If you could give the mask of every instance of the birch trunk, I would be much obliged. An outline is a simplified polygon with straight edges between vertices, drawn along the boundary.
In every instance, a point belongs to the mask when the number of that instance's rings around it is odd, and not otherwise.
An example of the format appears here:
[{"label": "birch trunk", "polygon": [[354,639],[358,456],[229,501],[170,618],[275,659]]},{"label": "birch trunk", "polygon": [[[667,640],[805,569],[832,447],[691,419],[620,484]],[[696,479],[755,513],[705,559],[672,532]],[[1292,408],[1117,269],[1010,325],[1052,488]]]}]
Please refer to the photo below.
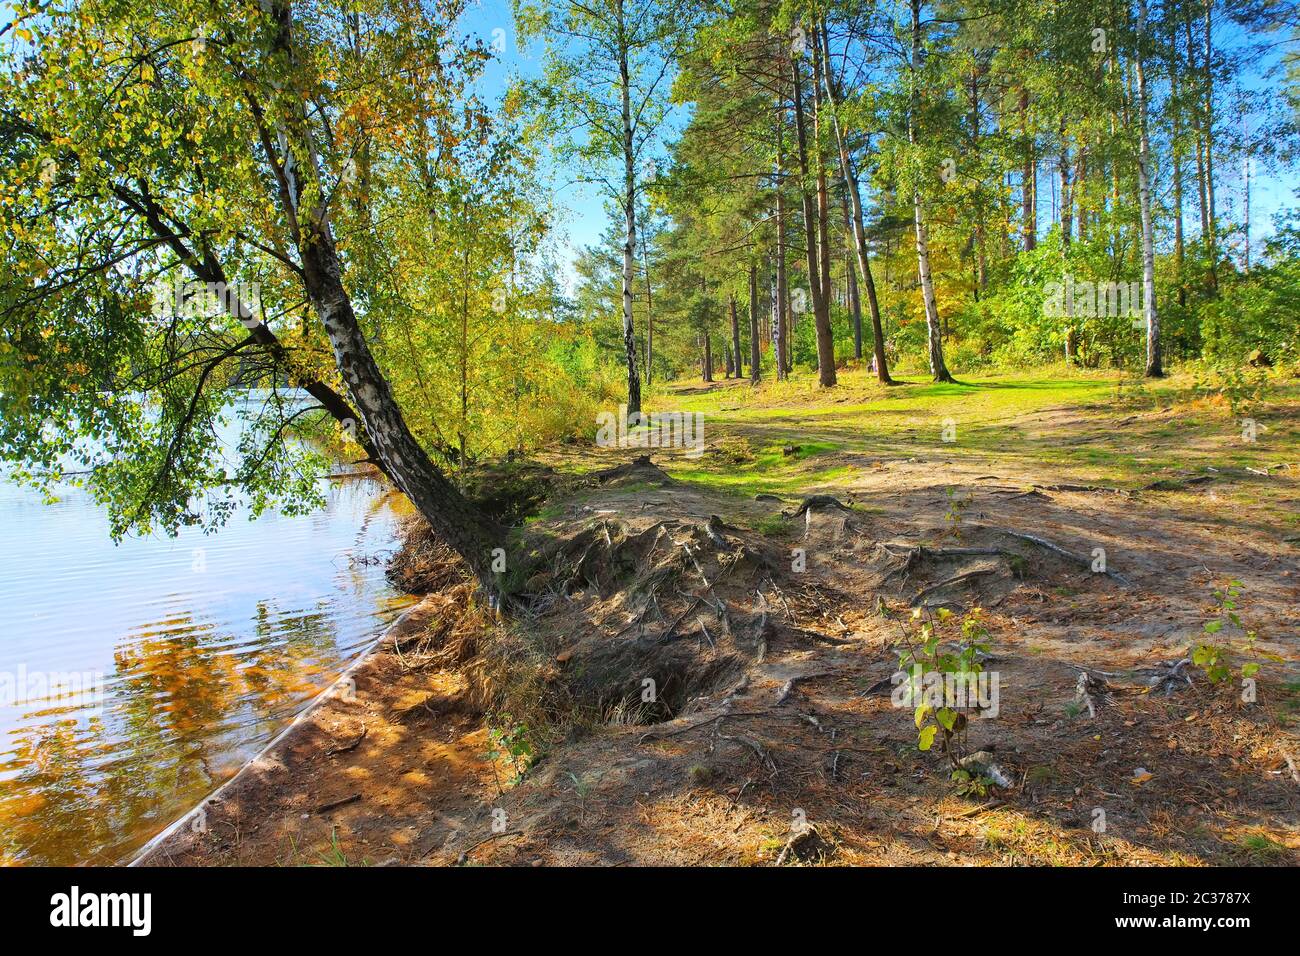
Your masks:
[{"label": "birch trunk", "polygon": [[1147,91],[1144,49],[1147,26],[1147,0],[1138,0],[1137,39],[1135,61],[1138,107],[1139,147],[1138,169],[1143,277],[1142,281],[1144,318],[1147,334],[1146,374],[1150,378],[1163,376],[1159,320],[1156,307],[1154,280],[1154,246],[1151,201],[1150,162]]},{"label": "birch trunk", "polygon": [[[444,542],[462,557],[485,587],[492,588],[491,549],[504,543],[504,531],[461,494],[433,463],[412,434],[369,347],[342,280],[342,271],[321,190],[305,191],[302,171],[293,157],[305,157],[305,174],[319,184],[321,177],[305,104],[297,101],[284,119],[281,135],[287,146],[283,165],[273,172],[281,178],[301,262],[303,285],[308,300],[322,324],[334,354],[335,363],[370,438],[389,475]],[[281,2],[271,8],[280,28],[275,42],[291,63],[295,60],[289,4]],[[304,201],[304,194],[317,196],[311,204]]]},{"label": "birch trunk", "polygon": [[[919,275],[927,324],[929,359],[933,379],[937,382],[952,382],[953,378],[946,367],[942,349],[942,332],[932,278],[929,254],[927,224],[924,216],[920,187],[913,190],[913,203],[916,247]],[[911,0],[912,31],[910,108],[908,114],[908,142],[914,146],[917,140],[916,115],[918,104],[918,72],[920,68],[921,42],[920,11],[921,0]]]},{"label": "birch trunk", "polygon": [[633,292],[636,246],[636,232],[635,205],[636,189],[632,116],[631,112],[629,55],[624,12],[624,0],[616,0],[618,48],[618,62],[621,103],[621,123],[624,169],[623,200],[626,228],[623,256],[622,292],[624,345],[628,374],[628,393],[627,410],[629,417],[640,413],[641,407],[641,391],[633,317]]}]

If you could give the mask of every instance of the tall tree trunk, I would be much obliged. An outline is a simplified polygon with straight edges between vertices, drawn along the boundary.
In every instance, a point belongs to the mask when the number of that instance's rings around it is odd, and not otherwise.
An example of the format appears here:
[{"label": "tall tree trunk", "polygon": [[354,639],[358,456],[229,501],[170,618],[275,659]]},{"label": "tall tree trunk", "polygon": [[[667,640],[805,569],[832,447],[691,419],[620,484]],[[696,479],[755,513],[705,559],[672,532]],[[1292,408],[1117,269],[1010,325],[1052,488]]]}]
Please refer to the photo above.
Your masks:
[{"label": "tall tree trunk", "polygon": [[1060,144],[1059,163],[1059,172],[1061,193],[1060,216],[1063,253],[1068,250],[1072,240],[1073,214],[1073,188],[1071,180],[1071,168],[1065,116],[1061,116],[1059,127]]},{"label": "tall tree trunk", "polygon": [[1251,267],[1251,214],[1250,209],[1252,165],[1251,160],[1251,149],[1247,130],[1245,126],[1245,118],[1243,115],[1243,147],[1244,151],[1243,164],[1243,208],[1244,230],[1244,271],[1249,274]]},{"label": "tall tree trunk", "polygon": [[409,430],[387,382],[375,362],[341,280],[341,269],[327,222],[309,224],[300,251],[306,292],[324,327],[335,355],[336,363],[365,424],[396,483],[437,534],[449,546],[460,555],[486,585],[492,581],[490,549],[505,544],[504,532],[468,501],[434,465]]},{"label": "tall tree trunk", "polygon": [[1204,0],[1203,52],[1205,112],[1204,119],[1206,194],[1208,233],[1207,238],[1207,249],[1209,260],[1211,290],[1218,292],[1218,265],[1214,159],[1214,103],[1212,34],[1213,0]]},{"label": "tall tree trunk", "polygon": [[853,328],[854,340],[854,358],[859,362],[863,356],[863,335],[861,302],[857,278],[857,267],[853,259],[857,256],[853,244],[853,234],[847,181],[841,197],[842,212],[845,235],[850,245],[846,252],[845,270],[846,276],[846,291]]},{"label": "tall tree trunk", "polygon": [[801,191],[806,240],[806,261],[814,318],[818,357],[819,385],[828,387],[836,384],[833,343],[828,310],[819,268],[818,237],[818,217],[813,196],[809,189],[810,163],[802,91],[802,82],[798,59],[790,58],[793,85],[794,107],[801,178]]},{"label": "tall tree trunk", "polygon": [[825,30],[821,34],[826,66],[827,93],[832,107],[832,121],[839,153],[842,177],[845,181],[851,208],[851,223],[858,268],[866,291],[872,325],[874,366],[878,380],[884,384],[895,384],[890,376],[884,350],[883,330],[877,294],[870,264],[869,252],[866,239],[860,185],[847,145],[845,131],[840,121],[837,108],[841,100],[838,81],[834,78]]},{"label": "tall tree trunk", "polygon": [[775,254],[772,253],[769,272],[769,315],[768,320],[770,331],[770,342],[773,351],[777,380],[783,380],[781,357],[781,323],[780,318],[781,298],[775,260]]},{"label": "tall tree trunk", "polygon": [[647,312],[646,317],[645,381],[646,386],[650,385],[652,381],[653,341],[653,308],[649,253],[649,242],[643,238],[642,247],[643,269],[645,275]]},{"label": "tall tree trunk", "polygon": [[[932,279],[929,254],[927,226],[923,211],[921,192],[919,186],[913,190],[913,207],[918,268],[927,326],[930,368],[935,382],[953,382],[945,363],[942,348],[942,331]],[[919,104],[919,76],[921,52],[920,0],[911,0],[911,88],[909,94],[908,129],[909,143],[915,147],[917,140],[917,111]]]},{"label": "tall tree trunk", "polygon": [[774,306],[774,336],[777,377],[779,381],[787,378],[789,371],[789,295],[787,269],[786,209],[784,187],[784,103],[778,113],[776,164],[776,223],[777,241],[775,271],[776,284]]},{"label": "tall tree trunk", "polygon": [[[829,317],[830,309],[833,300],[829,214],[829,195],[825,161],[822,148],[823,140],[822,130],[824,109],[821,52],[818,40],[821,31],[813,29],[813,137],[811,157],[816,167],[816,185],[819,261],[822,284],[822,298],[827,316],[827,334],[832,335]],[[832,371],[834,366],[833,336],[830,340]]]},{"label": "tall tree trunk", "polygon": [[[459,468],[464,469],[468,462],[467,437],[469,399],[468,377],[469,355],[469,331],[468,327],[470,280],[470,245],[466,243],[462,256],[462,269],[461,282],[462,292],[459,355],[460,417],[458,429]],[[462,228],[467,229],[468,200],[463,200],[462,205]]]},{"label": "tall tree trunk", "polygon": [[729,303],[731,327],[731,348],[734,359],[734,371],[737,378],[741,377],[742,373],[740,338],[740,331],[737,308],[736,298],[733,292],[729,298]]},{"label": "tall tree trunk", "polygon": [[1138,106],[1139,152],[1138,169],[1143,275],[1143,310],[1147,333],[1147,353],[1145,374],[1149,377],[1163,376],[1159,320],[1156,307],[1154,280],[1154,245],[1151,200],[1150,161],[1147,90],[1144,49],[1147,31],[1147,0],[1138,0],[1138,16],[1135,58]]},{"label": "tall tree trunk", "polygon": [[[322,178],[305,103],[297,100],[284,118],[283,134],[289,146],[283,163],[273,173],[281,178],[302,266],[302,281],[308,302],[319,317],[335,356],[335,363],[369,435],[390,476],[438,536],[462,558],[489,591],[493,584],[491,549],[505,544],[504,531],[461,494],[433,463],[412,434],[372,354],[341,278],[342,270],[321,189]],[[289,3],[278,0],[270,9],[278,24],[274,45],[292,64],[296,60]],[[312,183],[303,183],[301,164]]]},{"label": "tall tree trunk", "polygon": [[[1184,280],[1185,260],[1184,190],[1183,179],[1184,173],[1183,140],[1179,110],[1176,104],[1172,110],[1172,182],[1174,213],[1174,245],[1177,291],[1177,297],[1180,307],[1186,305],[1186,288]],[[1174,58],[1173,68],[1174,84],[1173,99],[1178,100],[1178,73],[1176,31],[1171,46]]]},{"label": "tall tree trunk", "polygon": [[621,104],[621,125],[624,174],[622,197],[626,227],[623,255],[622,295],[625,356],[628,370],[628,393],[627,410],[629,418],[641,411],[641,390],[633,316],[634,278],[636,246],[636,220],[635,216],[636,184],[634,165],[635,158],[632,120],[628,39],[626,32],[624,0],[615,0],[617,23],[618,68]]},{"label": "tall tree trunk", "polygon": [[1196,205],[1201,217],[1201,245],[1209,248],[1210,220],[1210,209],[1208,185],[1205,176],[1205,136],[1201,110],[1204,106],[1204,100],[1200,90],[1201,80],[1196,68],[1196,40],[1192,33],[1192,3],[1187,3],[1183,10],[1183,25],[1187,38],[1187,73],[1192,86],[1192,102],[1190,111],[1192,120],[1192,130],[1196,137]]},{"label": "tall tree trunk", "polygon": [[757,384],[760,380],[760,361],[759,324],[758,313],[759,303],[757,279],[757,266],[751,261],[749,272],[749,324],[750,346],[750,379],[752,384]]},{"label": "tall tree trunk", "polygon": [[1029,94],[1027,89],[1022,88],[1019,105],[1024,143],[1024,160],[1022,168],[1022,209],[1023,239],[1025,251],[1033,251],[1036,247],[1037,217],[1036,173],[1036,159],[1029,115]]},{"label": "tall tree trunk", "polygon": [[1197,74],[1197,63],[1196,46],[1193,34],[1193,21],[1190,1],[1184,8],[1184,21],[1188,63],[1187,70],[1193,85],[1193,94],[1191,107],[1189,111],[1196,142],[1196,156],[1198,188],[1198,209],[1200,217],[1202,244],[1206,242],[1210,232],[1204,146],[1201,115],[1202,99],[1200,92],[1200,80]]},{"label": "tall tree trunk", "polygon": [[1086,192],[1083,188],[1088,176],[1088,148],[1086,141],[1081,143],[1077,151],[1077,160],[1075,180],[1077,187],[1078,196],[1076,229],[1079,242],[1087,242],[1089,220],[1088,209],[1085,203],[1086,197]]},{"label": "tall tree trunk", "polygon": [[[975,276],[974,299],[978,302],[987,285],[987,260],[985,244],[985,229],[986,211],[983,196],[977,196],[976,218],[972,242],[975,261]],[[971,148],[974,155],[982,155],[979,76],[981,71],[978,62],[972,62],[969,97],[969,119],[971,131]]]},{"label": "tall tree trunk", "polygon": [[713,382],[713,362],[711,348],[711,338],[710,334],[707,330],[703,332],[703,380],[706,382]]},{"label": "tall tree trunk", "polygon": [[1168,29],[1168,45],[1170,60],[1170,98],[1169,109],[1171,120],[1170,148],[1174,229],[1174,244],[1177,298],[1180,307],[1186,306],[1186,288],[1184,279],[1185,261],[1185,216],[1184,203],[1185,141],[1182,112],[1185,79],[1183,67],[1180,61],[1179,28],[1175,11],[1171,11],[1166,21]]}]

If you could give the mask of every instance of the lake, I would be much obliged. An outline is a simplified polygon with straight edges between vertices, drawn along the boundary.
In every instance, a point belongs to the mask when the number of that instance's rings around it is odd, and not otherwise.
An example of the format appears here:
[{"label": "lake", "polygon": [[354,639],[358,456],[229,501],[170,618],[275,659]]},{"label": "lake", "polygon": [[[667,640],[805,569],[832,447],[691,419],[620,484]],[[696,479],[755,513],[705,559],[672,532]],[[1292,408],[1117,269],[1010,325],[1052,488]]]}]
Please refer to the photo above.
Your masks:
[{"label": "lake", "polygon": [[86,493],[72,487],[54,504],[45,504],[39,494],[0,480],[0,864],[107,864],[121,861],[232,774],[326,687],[412,599],[385,582],[384,560],[396,546],[397,525],[410,505],[368,477],[323,482],[328,505],[317,513],[292,518],[268,512],[254,521],[238,513],[215,535],[187,529],[174,539],[163,536],[110,541],[107,516]]}]

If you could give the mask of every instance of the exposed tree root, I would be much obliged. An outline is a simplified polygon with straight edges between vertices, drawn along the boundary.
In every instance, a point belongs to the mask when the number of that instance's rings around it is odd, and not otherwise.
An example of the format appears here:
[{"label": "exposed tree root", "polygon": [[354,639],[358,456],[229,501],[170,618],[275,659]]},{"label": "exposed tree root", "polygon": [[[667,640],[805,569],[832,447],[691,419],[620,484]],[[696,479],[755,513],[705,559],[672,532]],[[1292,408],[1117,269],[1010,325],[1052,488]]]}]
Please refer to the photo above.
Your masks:
[{"label": "exposed tree root", "polygon": [[952,586],[980,577],[1000,573],[998,568],[978,568],[952,577],[923,589],[914,596],[911,601],[912,606],[916,606],[925,598]]},{"label": "exposed tree root", "polygon": [[852,514],[853,509],[841,502],[832,495],[818,494],[804,499],[797,509],[791,512],[781,512],[784,517],[792,519],[804,516],[810,509],[825,508],[835,508]]},{"label": "exposed tree root", "polygon": [[[1072,552],[1043,538],[1024,533],[1002,529],[988,529],[998,533],[1042,547],[1083,567],[1091,569],[1093,561],[1089,558]],[[1132,585],[1127,579],[1110,569],[1106,569],[1095,573],[1104,574],[1126,587]]]}]

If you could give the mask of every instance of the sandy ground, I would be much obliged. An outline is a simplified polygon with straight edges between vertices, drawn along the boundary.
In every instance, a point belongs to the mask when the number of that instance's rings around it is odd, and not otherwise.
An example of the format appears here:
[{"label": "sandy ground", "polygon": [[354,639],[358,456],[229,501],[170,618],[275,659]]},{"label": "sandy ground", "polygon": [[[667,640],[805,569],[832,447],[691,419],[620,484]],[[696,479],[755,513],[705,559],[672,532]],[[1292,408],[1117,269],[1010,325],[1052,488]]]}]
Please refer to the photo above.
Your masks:
[{"label": "sandy ground", "polygon": [[486,735],[481,718],[462,709],[464,678],[452,672],[408,669],[396,647],[420,632],[443,609],[440,597],[432,595],[411,611],[354,673],[355,689],[329,697],[279,743],[248,766],[205,808],[202,828],[186,825],[141,861],[146,865],[310,865],[415,864],[427,859],[453,831],[470,826],[474,811],[493,787],[494,767],[485,759]]},{"label": "sandy ground", "polygon": [[[331,701],[209,807],[205,833],[181,832],[149,857],[150,864],[914,864],[1300,864],[1300,571],[1295,544],[1254,513],[1221,506],[1265,481],[1272,500],[1295,501],[1300,479],[1294,464],[1264,477],[1240,469],[1171,491],[1091,489],[1022,458],[996,468],[929,455],[844,454],[853,477],[825,490],[839,499],[796,514],[799,502],[715,496],[643,467],[592,488],[532,532],[564,541],[586,534],[582,558],[541,577],[527,628],[555,659],[556,680],[579,692],[595,674],[616,673],[631,691],[594,701],[590,718],[540,749],[542,756],[516,783],[491,759],[483,717],[465,706],[465,677],[454,670],[409,668],[390,642],[359,670],[355,698]],[[982,607],[1001,695],[995,718],[970,714],[967,750],[987,752],[1004,783],[983,794],[959,794],[939,753],[920,753],[911,711],[891,704],[889,682],[918,605],[928,614]],[[1239,678],[1214,686],[1191,667],[1192,682],[1159,680],[1201,638],[1216,586],[1234,578],[1244,585],[1241,616],[1259,635],[1255,700],[1244,700]],[[404,623],[398,646],[445,609],[434,597]],[[658,676],[662,701],[638,712],[633,694],[646,673]],[[1082,670],[1095,679],[1091,715],[1077,694]],[[1091,570],[1095,548],[1105,548],[1108,574]],[[1023,422],[1025,431],[1061,425],[1042,416]],[[949,488],[965,503],[952,521]]]}]

